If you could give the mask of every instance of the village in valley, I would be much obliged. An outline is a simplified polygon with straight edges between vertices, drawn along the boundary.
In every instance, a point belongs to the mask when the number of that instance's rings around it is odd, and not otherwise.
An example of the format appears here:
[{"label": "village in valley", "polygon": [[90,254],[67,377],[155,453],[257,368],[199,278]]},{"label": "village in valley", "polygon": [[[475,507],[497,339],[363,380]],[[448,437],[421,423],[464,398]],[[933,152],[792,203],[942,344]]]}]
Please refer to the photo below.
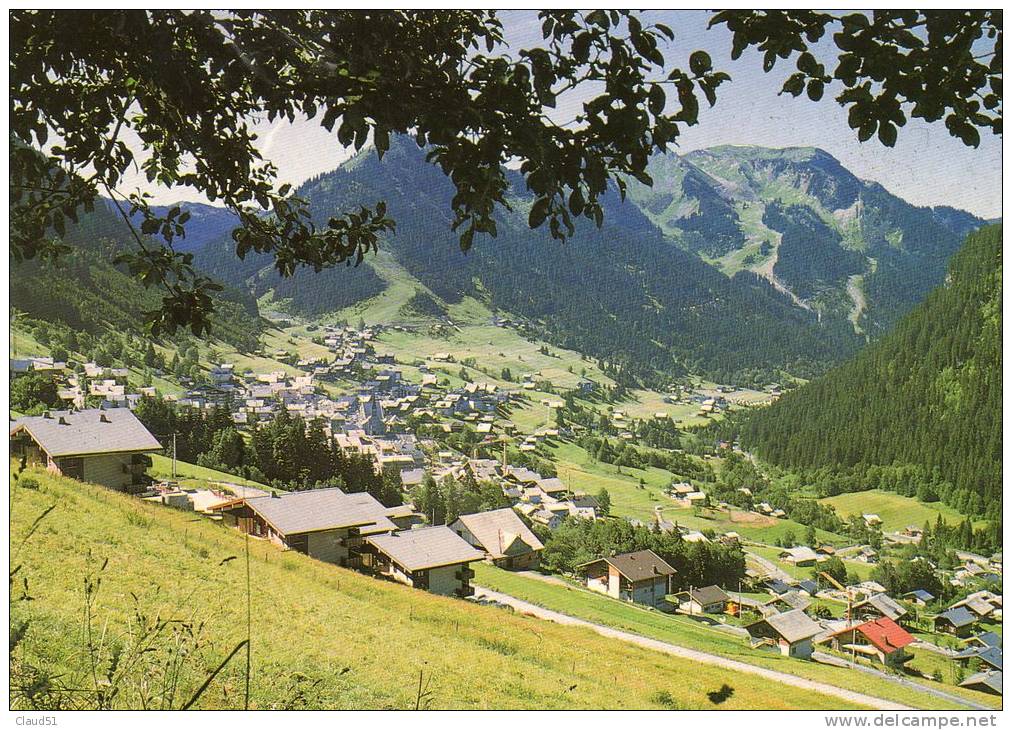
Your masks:
[{"label": "village in valley", "polygon": [[[12,8],[9,23],[9,711],[19,725],[56,725],[65,711],[111,710],[109,723],[134,721],[133,710],[241,712],[398,710],[445,725],[419,711],[821,711],[828,725],[993,726],[1003,705],[1003,387],[1002,10],[322,8],[203,8]],[[331,722],[323,712],[305,712],[299,724]]]},{"label": "village in valley", "polygon": [[[764,406],[781,395],[782,385],[751,391],[685,378],[665,393],[622,390],[595,361],[524,338],[514,323],[494,317],[463,330],[452,322],[394,325],[275,321],[271,343],[287,345],[254,354],[258,368],[240,361],[213,361],[179,378],[168,368],[153,373],[171,392],[139,382],[133,370],[36,354],[11,359],[12,376],[50,379],[64,405],[29,415],[11,414],[12,458],[50,472],[133,494],[135,499],[185,511],[286,551],[428,592],[516,612],[551,610],[593,618],[595,603],[616,601],[633,621],[644,611],[667,618],[663,640],[747,663],[770,652],[791,660],[778,670],[807,676],[805,666],[843,668],[965,707],[982,707],[1002,690],[1002,555],[947,551],[945,564],[918,547],[932,529],[947,530],[953,519],[905,497],[871,491],[890,510],[885,518],[869,511],[843,515],[837,532],[817,527],[763,473],[737,445],[715,438],[707,427],[733,411]],[[276,480],[239,464],[186,461],[176,453],[184,433],[162,431],[155,413],[193,413],[247,442],[278,419],[316,432],[333,451],[370,466],[369,486],[349,481]],[[509,334],[501,352],[490,338],[478,360],[460,347],[476,330]],[[825,513],[839,497],[812,501]]]}]

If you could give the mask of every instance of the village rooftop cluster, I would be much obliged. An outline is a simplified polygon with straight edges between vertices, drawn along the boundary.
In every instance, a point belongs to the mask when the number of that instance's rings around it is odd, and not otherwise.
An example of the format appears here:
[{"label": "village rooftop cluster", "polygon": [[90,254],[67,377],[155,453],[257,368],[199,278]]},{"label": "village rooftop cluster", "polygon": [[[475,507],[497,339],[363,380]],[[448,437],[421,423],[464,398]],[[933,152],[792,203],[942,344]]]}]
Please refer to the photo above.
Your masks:
[{"label": "village rooftop cluster", "polygon": [[[212,366],[207,384],[190,384],[184,396],[163,396],[184,408],[226,407],[237,427],[273,418],[280,410],[322,423],[327,434],[345,451],[371,456],[377,471],[396,475],[408,491],[430,476],[437,481],[468,478],[497,485],[510,507],[462,515],[446,525],[435,525],[411,503],[386,507],[368,493],[329,488],[280,493],[226,480],[202,489],[185,489],[171,483],[151,484],[144,478],[150,455],[167,449],[131,412],[141,398],[157,396],[154,387],[128,392],[125,371],[85,364],[83,378],[48,357],[11,361],[13,372],[50,372],[60,380],[59,394],[69,408],[15,419],[9,428],[13,455],[62,475],[139,494],[139,498],[197,512],[228,527],[325,562],[382,577],[437,594],[467,598],[475,594],[473,564],[483,560],[508,570],[537,570],[544,544],[531,527],[554,531],[568,518],[594,520],[607,518],[595,496],[574,491],[563,477],[547,476],[508,460],[505,443],[512,438],[524,454],[561,434],[549,425],[523,435],[504,414],[507,406],[525,401],[537,374],[524,374],[515,390],[473,380],[453,389],[442,383],[439,372],[420,365],[421,382],[406,381],[393,356],[376,351],[378,328],[331,327],[322,328],[322,340],[332,357],[300,360],[281,350],[273,355],[303,371],[301,376],[279,371],[238,373],[232,363]],[[776,556],[787,565],[815,568],[812,579],[795,579],[772,564],[765,570],[750,568],[737,591],[711,584],[674,591],[675,568],[650,550],[604,556],[580,565],[574,578],[587,590],[664,612],[717,618],[716,629],[738,636],[755,650],[771,649],[798,660],[810,660],[824,647],[841,667],[858,660],[893,669],[910,660],[909,647],[917,646],[979,669],[959,683],[963,686],[1001,695],[1002,650],[1000,633],[978,630],[980,622],[1001,622],[1002,597],[983,588],[941,609],[932,619],[933,631],[961,641],[959,648],[945,648],[920,640],[908,628],[914,613],[936,599],[924,590],[891,597],[884,587],[868,579],[846,586],[817,568],[832,556],[873,564],[880,556],[869,544],[838,547],[815,544],[789,547]],[[477,458],[443,448],[408,429],[409,415],[451,433],[469,423],[489,445],[503,444],[503,458]],[[955,586],[1001,582],[1001,555],[989,558],[966,553],[950,580]],[[741,543],[736,531],[708,536],[657,514],[649,528],[680,535],[685,542]],[[666,499],[687,510],[713,502],[698,484],[680,480],[667,486]],[[356,393],[332,397],[320,384],[350,379],[361,383]],[[723,397],[698,398],[700,414],[714,414],[729,405]],[[759,501],[754,512],[775,519],[787,516],[779,506]],[[813,609],[830,601],[847,607],[843,615],[832,617]],[[911,527],[891,537],[896,543],[919,540],[919,528]],[[583,378],[576,390],[591,393],[598,384]],[[452,362],[450,353],[435,353],[433,362]],[[882,521],[873,513],[862,517],[872,528]],[[562,404],[551,399],[542,402],[548,413]],[[612,420],[621,427],[625,414],[614,410]]]}]

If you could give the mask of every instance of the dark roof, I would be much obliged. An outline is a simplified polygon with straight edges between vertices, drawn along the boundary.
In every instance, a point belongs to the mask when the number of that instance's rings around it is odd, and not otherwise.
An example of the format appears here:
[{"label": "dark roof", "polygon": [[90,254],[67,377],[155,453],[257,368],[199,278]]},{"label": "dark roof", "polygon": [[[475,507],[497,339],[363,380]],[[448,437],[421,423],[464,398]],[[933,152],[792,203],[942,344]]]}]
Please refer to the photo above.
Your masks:
[{"label": "dark roof", "polygon": [[812,601],[802,595],[797,591],[793,590],[789,590],[771,600],[769,603],[783,602],[793,609],[797,609],[804,610],[812,605]]},{"label": "dark roof", "polygon": [[766,581],[765,585],[772,591],[778,594],[784,593],[790,589],[790,586],[781,580],[773,578]]},{"label": "dark roof", "polygon": [[809,593],[814,595],[818,590],[818,586],[816,582],[811,580],[802,580],[799,584],[799,588]]},{"label": "dark roof", "polygon": [[936,598],[932,594],[925,590],[921,589],[916,589],[918,590],[911,591],[904,595],[904,597],[913,597],[921,600],[925,602],[929,602]]},{"label": "dark roof", "polygon": [[1003,654],[1001,649],[993,647],[989,647],[978,652],[977,657],[982,661],[997,670],[1003,670],[1002,666]]},{"label": "dark roof", "polygon": [[581,494],[575,496],[569,500],[575,507],[590,507],[595,509],[599,508],[599,504],[596,498],[590,495]]},{"label": "dark roof", "polygon": [[968,642],[976,642],[988,647],[996,647],[1000,648],[1002,645],[1002,637],[993,631],[989,631],[971,637],[966,640]]},{"label": "dark roof", "polygon": [[691,598],[701,605],[710,605],[727,601],[729,597],[722,589],[714,585],[693,589],[689,593]]},{"label": "dark roof", "polygon": [[614,567],[617,571],[631,581],[636,582],[659,576],[668,576],[676,573],[675,569],[651,550],[639,551],[606,557],[586,563],[583,567],[603,561]]},{"label": "dark roof", "polygon": [[30,416],[19,418],[10,425],[10,436],[14,435],[23,429],[52,457],[79,456],[108,453],[127,453],[156,451],[162,449],[161,445],[128,408],[113,408],[109,409],[90,409],[73,412],[69,411],[52,411],[42,416]]},{"label": "dark roof", "polygon": [[955,627],[959,628],[973,624],[977,621],[977,616],[964,606],[950,609],[940,614],[936,617],[936,621],[941,620],[947,621]]}]

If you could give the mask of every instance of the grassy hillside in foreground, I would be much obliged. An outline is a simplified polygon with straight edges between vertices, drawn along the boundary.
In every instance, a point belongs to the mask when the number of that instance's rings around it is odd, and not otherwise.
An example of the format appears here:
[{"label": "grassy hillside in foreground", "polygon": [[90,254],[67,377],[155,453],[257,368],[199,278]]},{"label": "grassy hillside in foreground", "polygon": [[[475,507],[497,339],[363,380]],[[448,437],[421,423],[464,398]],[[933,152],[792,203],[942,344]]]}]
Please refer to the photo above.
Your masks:
[{"label": "grassy hillside in foreground", "polygon": [[[809,691],[770,692],[769,682],[641,649],[577,628],[565,627],[454,599],[437,597],[317,562],[258,541],[250,541],[252,668],[249,705],[253,708],[414,708],[421,671],[423,691],[420,705],[434,708],[503,709],[521,708],[852,709],[846,702]],[[13,598],[23,595],[22,577],[33,600],[12,600],[12,627],[28,626],[14,654],[17,681],[27,665],[37,666],[71,687],[94,687],[90,666],[86,667],[85,576],[102,577],[91,603],[92,623],[99,658],[116,646],[131,658],[133,640],[155,617],[182,621],[165,627],[166,641],[155,642],[156,651],[142,655],[132,680],[118,680],[115,707],[160,706],[168,643],[198,637],[175,682],[173,706],[178,707],[246,635],[244,541],[238,533],[183,512],[139,502],[124,495],[32,470],[38,489],[12,488],[12,565],[19,566]],[[210,684],[196,708],[242,708],[245,652],[240,652]],[[718,706],[707,695],[727,684],[735,692]],[[35,519],[53,504],[54,508],[21,547]]]},{"label": "grassy hillside in foreground", "polygon": [[[700,620],[681,615],[672,616],[573,587],[502,570],[483,563],[477,566],[474,583],[562,613],[676,645],[720,655],[731,659],[833,685],[922,709],[959,709],[961,705],[853,670],[784,657],[774,652],[751,650],[745,640]],[[1001,698],[948,685],[944,691],[996,707],[1001,707]]]}]

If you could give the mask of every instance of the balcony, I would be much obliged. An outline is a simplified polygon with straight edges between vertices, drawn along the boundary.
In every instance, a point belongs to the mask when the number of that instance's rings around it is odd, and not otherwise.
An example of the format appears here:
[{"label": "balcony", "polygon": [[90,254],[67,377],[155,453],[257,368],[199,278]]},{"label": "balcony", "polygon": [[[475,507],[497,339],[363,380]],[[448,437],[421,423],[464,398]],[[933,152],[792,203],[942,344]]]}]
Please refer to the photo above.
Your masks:
[{"label": "balcony", "polygon": [[455,577],[457,580],[466,581],[474,578],[475,574],[474,570],[467,567],[459,569],[455,574]]},{"label": "balcony", "polygon": [[469,597],[474,595],[474,588],[464,585],[454,591],[455,595],[461,598]]}]

